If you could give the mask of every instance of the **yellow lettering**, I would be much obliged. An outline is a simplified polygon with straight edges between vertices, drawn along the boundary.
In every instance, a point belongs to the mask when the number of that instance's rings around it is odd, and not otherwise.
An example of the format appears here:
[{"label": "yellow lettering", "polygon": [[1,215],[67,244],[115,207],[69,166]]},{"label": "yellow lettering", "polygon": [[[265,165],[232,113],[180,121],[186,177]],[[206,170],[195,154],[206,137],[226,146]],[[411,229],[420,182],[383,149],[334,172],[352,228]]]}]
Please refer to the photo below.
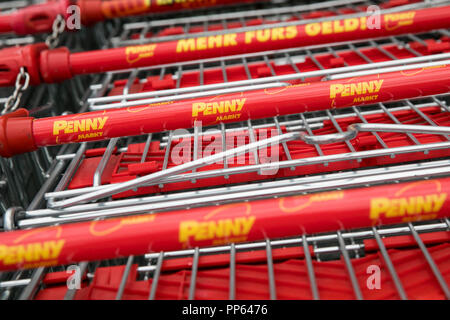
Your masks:
[{"label": "yellow lettering", "polygon": [[204,111],[206,107],[206,104],[204,103],[193,103],[192,116],[194,117],[198,116],[199,113]]},{"label": "yellow lettering", "polygon": [[344,90],[344,86],[341,84],[335,84],[330,86],[330,98],[334,98],[340,93]]},{"label": "yellow lettering", "polygon": [[298,33],[297,28],[296,26],[289,26],[287,27],[286,28],[286,38],[288,39],[292,39],[296,37]]},{"label": "yellow lettering", "polygon": [[191,51],[195,51],[195,40],[191,38],[192,39],[182,39],[178,41],[176,51],[178,53]]},{"label": "yellow lettering", "polygon": [[207,38],[205,37],[200,37],[198,38],[197,39],[197,50],[203,50],[207,49]]},{"label": "yellow lettering", "polygon": [[243,218],[242,225],[242,234],[247,235],[250,231],[255,221],[255,217],[253,216],[252,216],[248,218],[249,219]]},{"label": "yellow lettering", "polygon": [[236,100],[238,105],[237,111],[241,111],[245,103],[246,99],[246,98],[242,99],[238,99]]},{"label": "yellow lettering", "polygon": [[179,240],[181,242],[187,242],[191,236],[195,235],[198,229],[198,223],[195,221],[184,221],[180,223]]},{"label": "yellow lettering", "polygon": [[284,40],[284,28],[276,28],[272,29],[272,36],[271,40],[273,41],[280,40]]},{"label": "yellow lettering", "polygon": [[218,48],[222,47],[222,35],[218,35],[216,36],[212,36],[208,37],[208,49],[211,49],[216,47]]},{"label": "yellow lettering", "polygon": [[247,31],[245,34],[245,42],[246,44],[250,44],[255,36],[255,31]]},{"label": "yellow lettering", "polygon": [[236,40],[237,34],[235,33],[231,34],[225,34],[224,39],[224,45],[225,47],[232,46],[236,46],[237,44]]},{"label": "yellow lettering", "polygon": [[322,33],[323,35],[332,34],[333,32],[332,26],[332,22],[331,21],[327,21],[322,23]]},{"label": "yellow lettering", "polygon": [[108,118],[109,117],[104,117],[102,118],[98,118],[99,125],[98,130],[99,130],[103,129],[104,126]]},{"label": "yellow lettering", "polygon": [[381,213],[385,213],[388,210],[389,206],[389,199],[385,198],[376,198],[371,200],[370,218],[373,219],[378,219]]},{"label": "yellow lettering", "polygon": [[67,121],[61,120],[63,121],[55,121],[54,124],[53,129],[53,133],[54,135],[58,135],[60,131],[66,128],[67,126]]},{"label": "yellow lettering", "polygon": [[447,195],[447,193],[443,193],[439,195],[433,195],[433,199],[435,206],[434,204],[433,212],[439,212],[441,209],[446,199]]},{"label": "yellow lettering", "polygon": [[358,27],[359,23],[358,19],[354,18],[344,19],[344,28],[346,32],[350,32],[356,30]]},{"label": "yellow lettering", "polygon": [[82,121],[75,121],[74,126],[74,132],[83,131],[85,131],[85,120],[80,120]]},{"label": "yellow lettering", "polygon": [[270,37],[270,31],[269,29],[265,29],[263,30],[257,30],[256,33],[256,38],[258,42],[266,42]]},{"label": "yellow lettering", "polygon": [[321,27],[319,23],[310,23],[312,24],[307,24],[305,27],[305,31],[307,35],[311,36],[315,36],[319,34],[321,29]]},{"label": "yellow lettering", "polygon": [[345,31],[345,29],[343,25],[342,26],[342,21],[340,20],[335,20],[334,23],[334,32],[337,33],[341,33]]}]

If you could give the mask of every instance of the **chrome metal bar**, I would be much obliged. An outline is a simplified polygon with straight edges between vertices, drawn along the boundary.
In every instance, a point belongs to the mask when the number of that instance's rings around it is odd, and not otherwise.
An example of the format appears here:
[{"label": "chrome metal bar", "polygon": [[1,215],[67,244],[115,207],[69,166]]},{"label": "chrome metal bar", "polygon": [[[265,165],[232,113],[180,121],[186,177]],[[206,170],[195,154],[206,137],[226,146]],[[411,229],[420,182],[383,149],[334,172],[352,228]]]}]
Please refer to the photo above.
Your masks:
[{"label": "chrome metal bar", "polygon": [[262,140],[215,154],[193,161],[151,174],[144,176],[122,183],[117,184],[103,189],[58,202],[49,203],[49,206],[56,208],[63,208],[80,202],[93,200],[101,198],[144,185],[144,184],[152,182],[158,182],[163,178],[195,169],[220,160],[224,157],[231,157],[246,153],[256,149],[262,148],[269,145],[291,140],[295,139],[299,137],[299,133],[293,132]]},{"label": "chrome metal bar", "polygon": [[407,300],[407,296],[402,284],[400,280],[393,264],[391,260],[384,244],[379,234],[377,229],[374,227],[372,227],[372,231],[375,239],[382,255],[384,261],[387,267],[396,288],[399,295],[402,300]]},{"label": "chrome metal bar", "polygon": [[4,281],[0,282],[0,288],[9,288],[25,286],[29,284],[31,280],[32,279],[18,279],[20,280],[16,280]]},{"label": "chrome metal bar", "polygon": [[363,297],[353,268],[352,263],[348,254],[345,243],[340,231],[337,231],[338,240],[340,249],[340,251],[344,259],[348,274],[351,281],[351,282],[355,296],[356,296],[357,300],[363,300]]},{"label": "chrome metal bar", "polygon": [[[390,236],[407,235],[411,234],[409,227],[406,225],[401,226],[389,226],[378,230],[379,235],[386,237]],[[416,231],[424,233],[429,232],[443,231],[448,230],[447,224],[442,222],[436,222],[432,224],[415,225]],[[353,231],[342,231],[341,235],[343,239],[357,238],[360,239],[375,237],[370,227],[369,229]],[[306,236],[309,243],[316,243],[333,241],[337,241],[338,237],[336,233],[331,234],[322,234],[310,236]],[[266,245],[265,241],[241,243],[235,244],[235,248],[240,251],[261,249],[265,249]],[[288,238],[290,239],[272,240],[271,243],[274,248],[275,247],[302,245],[302,237]],[[226,245],[222,246],[199,248],[200,253],[208,254],[219,253],[226,253],[230,252],[230,245]],[[190,249],[186,250],[164,252],[164,257],[176,257],[194,255],[194,249]],[[144,256],[147,259],[157,258],[160,253],[149,253]]]},{"label": "chrome metal bar", "polygon": [[33,270],[33,273],[31,279],[29,283],[24,289],[21,293],[19,297],[19,300],[29,300],[33,298],[39,288],[39,286],[43,279],[45,275],[46,269],[45,267],[40,267],[38,268]]},{"label": "chrome metal bar", "polygon": [[[250,91],[271,88],[275,88],[284,87],[289,84],[277,82],[273,83],[265,81],[262,81],[266,83],[260,84],[255,84],[241,87],[233,86],[230,88],[216,90],[202,91],[196,91],[192,93],[180,94],[169,97],[165,96],[148,99],[129,101],[126,102],[112,103],[108,105],[91,105],[89,109],[94,111],[98,110],[102,110],[142,105],[146,104],[150,104],[169,101],[167,100],[176,101],[183,100],[201,97],[219,95],[231,93]],[[189,88],[182,88],[178,89],[172,89],[173,91],[178,90],[187,89]],[[184,91],[193,91],[191,89]],[[154,92],[159,93],[159,91]],[[161,94],[157,95],[161,96]]]},{"label": "chrome metal bar", "polygon": [[[443,174],[447,173],[446,168],[450,168],[450,160],[443,160],[429,162],[370,169],[310,176],[312,177],[305,177],[262,182],[248,184],[244,186],[240,185],[219,188],[190,191],[165,195],[158,195],[146,197],[142,197],[138,199],[128,199],[74,206],[61,210],[48,209],[32,210],[25,211],[25,218],[32,218],[63,215],[72,213],[93,212],[100,210],[128,207],[136,205],[148,205],[155,204],[161,208],[171,208],[170,202],[188,200],[194,197],[207,201],[203,197],[220,195],[222,196],[244,192],[257,191],[268,189],[267,193],[272,192],[271,188],[302,186],[320,181],[332,183],[338,179],[347,179],[351,180],[359,179],[363,182],[365,177],[380,175],[387,179],[387,174],[392,175],[392,179],[402,179],[398,174],[404,172],[410,172],[441,168]],[[159,208],[148,206],[149,211],[150,210]],[[300,189],[305,192],[309,189]],[[193,203],[185,203],[188,205],[193,205]]]},{"label": "chrome metal bar", "polygon": [[[433,150],[445,149],[450,147],[450,142],[440,142],[423,145],[417,145],[391,148],[389,149],[380,149],[333,155],[321,156],[302,159],[297,159],[290,161],[275,162],[267,164],[251,165],[242,168],[237,167],[199,172],[195,174],[185,174],[164,179],[158,182],[170,183],[189,180],[193,178],[199,179],[219,176],[252,172],[260,170],[269,170],[276,167],[280,169],[285,168],[303,166],[314,164],[321,164],[329,162],[335,162],[343,160],[354,160],[360,158],[367,158],[380,156],[384,156],[392,154],[400,154]],[[113,186],[116,187],[121,184],[113,184],[108,186],[103,186],[95,188],[86,188],[75,190],[67,190],[60,192],[52,193],[47,195],[48,199],[81,195],[91,192],[100,191]],[[146,186],[152,185],[151,183],[142,184]]]},{"label": "chrome metal bar", "polygon": [[441,273],[439,269],[435,263],[429,252],[419,235],[415,229],[414,225],[411,224],[413,223],[408,223],[408,226],[411,232],[421,251],[425,258],[435,277],[444,293],[446,298],[450,300],[450,292],[446,282]]},{"label": "chrome metal bar", "polygon": [[[401,125],[402,123],[385,107],[383,103],[380,103],[378,104],[382,109],[389,117],[395,124],[397,124]],[[410,133],[406,133],[409,139],[417,145],[421,145],[421,143],[411,134]],[[428,152],[427,148],[424,153],[427,154]]]},{"label": "chrome metal bar", "polygon": [[110,159],[116,145],[119,139],[120,138],[111,138],[109,142],[107,147],[97,167],[94,173],[93,184],[94,187],[101,185],[101,181],[102,175],[107,164]]},{"label": "chrome metal bar", "polygon": [[266,242],[266,250],[267,264],[268,276],[269,286],[270,298],[271,300],[275,300],[277,299],[276,288],[275,277],[274,272],[273,261],[271,243],[269,239],[267,239]]},{"label": "chrome metal bar", "polygon": [[236,294],[236,252],[235,245],[233,242],[230,246],[230,262],[229,271],[230,269],[229,278],[229,300],[235,300]]},{"label": "chrome metal bar", "polygon": [[130,273],[134,258],[134,256],[129,256],[127,260],[126,266],[123,273],[119,287],[115,300],[121,300],[123,295],[126,284]]},{"label": "chrome metal bar", "polygon": [[152,133],[148,134],[146,142],[143,153],[142,154],[141,159],[141,163],[144,163],[146,159],[149,149],[152,139]]},{"label": "chrome metal bar", "polygon": [[59,191],[64,190],[67,186],[70,181],[70,180],[81,162],[83,156],[86,149],[87,143],[83,142],[84,143],[81,143],[77,151],[75,156],[72,160],[63,176],[55,189]]},{"label": "chrome metal bar", "polygon": [[[435,66],[445,65],[450,63],[450,60],[445,60],[441,61],[434,61],[426,63],[422,63],[413,65],[400,66],[383,68],[370,70],[337,74],[332,75],[328,76],[328,80],[335,80],[347,78],[351,78],[376,74],[393,72],[410,70],[415,69],[427,68]],[[397,61],[403,61],[401,60],[394,60]],[[424,56],[427,57],[432,57],[430,56]],[[427,60],[432,60],[431,58]]]},{"label": "chrome metal bar", "polygon": [[151,289],[149,296],[149,300],[155,300],[157,288],[159,280],[160,275],[161,273],[164,256],[164,252],[160,252],[158,258],[156,267],[153,275]]},{"label": "chrome metal bar", "polygon": [[314,300],[319,300],[320,298],[316,280],[313,266],[310,251],[307,240],[306,235],[302,235],[302,242],[305,258],[307,269],[309,281],[311,288],[312,296]]},{"label": "chrome metal bar", "polygon": [[[309,136],[305,134],[300,134],[300,139],[310,144],[327,144],[345,141],[352,153],[356,152],[353,146],[348,141],[356,138],[358,132],[383,132],[406,133],[436,134],[447,136],[450,132],[450,127],[438,126],[417,125],[395,124],[386,124],[364,123],[358,123],[349,125],[346,132],[343,132],[339,127],[335,127],[338,129],[339,133],[316,136]],[[327,109],[327,113],[331,116],[331,115]],[[332,120],[338,126],[337,122]]]},{"label": "chrome metal bar", "polygon": [[192,268],[191,273],[190,284],[188,300],[193,300],[195,299],[195,295],[196,283],[198,267],[199,253],[199,249],[200,248],[196,247],[194,252]]}]

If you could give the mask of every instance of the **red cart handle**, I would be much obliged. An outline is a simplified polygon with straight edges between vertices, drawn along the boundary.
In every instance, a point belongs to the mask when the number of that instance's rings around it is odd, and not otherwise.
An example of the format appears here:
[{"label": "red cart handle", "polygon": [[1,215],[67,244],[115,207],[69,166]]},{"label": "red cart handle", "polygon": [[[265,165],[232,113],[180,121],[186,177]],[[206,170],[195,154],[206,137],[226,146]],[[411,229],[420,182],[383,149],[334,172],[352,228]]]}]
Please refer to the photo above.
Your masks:
[{"label": "red cart handle", "polygon": [[173,11],[177,11],[226,5],[268,1],[266,0],[183,0],[179,1],[169,0],[112,0],[108,1],[96,0],[78,0],[77,3],[80,7],[82,15],[82,23],[85,25],[89,25],[107,19],[130,16],[140,15],[150,13],[159,13]]},{"label": "red cart handle", "polygon": [[[62,48],[41,51],[40,61],[34,61],[33,70],[39,70],[39,75],[30,75],[33,83],[45,82],[50,83],[62,81],[77,75],[167,64],[255,52],[262,52],[268,49],[275,50],[313,45],[387,36],[408,33],[415,33],[450,27],[450,6],[439,7],[385,14],[381,15],[381,23],[379,28],[368,28],[367,17],[351,18],[282,27],[271,28],[248,32],[222,34],[206,37],[201,37],[158,43],[76,53],[70,53],[67,48]],[[0,65],[4,60],[6,64],[17,64],[19,69],[22,63],[19,59],[13,56],[9,56],[8,52],[0,51]],[[3,80],[0,85],[7,86],[12,86],[14,82]]]},{"label": "red cart handle", "polygon": [[8,270],[67,264],[83,261],[103,260],[132,255],[139,255],[151,252],[167,251],[224,244],[296,236],[307,233],[314,233],[426,220],[449,217],[450,209],[450,178],[444,178],[381,186],[286,197],[200,208],[95,221],[0,233],[0,270]]},{"label": "red cart handle", "polygon": [[52,30],[53,23],[57,16],[60,15],[66,19],[68,15],[67,9],[70,4],[70,0],[56,0],[48,1],[44,3],[32,5],[18,10],[8,15],[0,15],[0,33],[10,33],[12,32],[18,35],[34,34],[51,32]]},{"label": "red cart handle", "polygon": [[[31,127],[27,125],[21,128],[31,139],[28,146],[22,145],[18,153],[33,150],[38,147],[69,143],[110,139],[114,137],[132,136],[183,128],[191,128],[197,120],[204,126],[215,125],[222,123],[244,121],[248,119],[257,119],[304,112],[398,100],[445,93],[450,91],[450,65],[438,65],[419,69],[364,76],[362,77],[320,82],[295,84],[286,87],[266,89],[193,99],[182,101],[140,105],[138,100],[134,107],[96,111],[73,115],[69,115],[38,119],[34,120]],[[8,147],[8,142],[15,139],[13,131],[5,131],[4,137],[0,137],[0,145]],[[1,147],[0,156],[8,157],[12,155],[11,148]],[[5,123],[12,120],[5,119]]]},{"label": "red cart handle", "polygon": [[200,8],[232,4],[253,2],[261,0],[184,0],[175,2],[172,0],[163,1],[159,0],[111,0],[107,1],[97,0],[80,0],[76,1],[66,0],[48,0],[47,2],[22,8],[11,14],[4,15],[0,15],[0,33],[13,33],[20,35],[43,33],[51,32],[52,28],[53,22],[58,15],[62,15],[66,21],[68,16],[74,12],[68,12],[68,8],[71,3],[77,4],[80,7],[81,21],[84,25],[90,25],[106,19],[144,14]]}]

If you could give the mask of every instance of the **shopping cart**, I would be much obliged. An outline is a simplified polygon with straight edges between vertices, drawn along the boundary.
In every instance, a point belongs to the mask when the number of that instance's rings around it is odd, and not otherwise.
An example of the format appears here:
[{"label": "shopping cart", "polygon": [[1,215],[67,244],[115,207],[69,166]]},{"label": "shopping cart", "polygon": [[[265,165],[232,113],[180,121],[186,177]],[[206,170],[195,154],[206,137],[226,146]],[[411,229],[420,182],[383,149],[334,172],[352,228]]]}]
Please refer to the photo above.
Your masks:
[{"label": "shopping cart", "polygon": [[[449,299],[449,223],[444,205],[447,192],[449,132],[448,92],[424,96],[420,94],[396,101],[356,103],[349,107],[336,109],[326,107],[322,110],[200,126],[182,132],[173,130],[62,146],[47,172],[48,176],[29,206],[11,207],[3,215],[4,230],[25,230],[4,233],[4,240],[15,239],[18,246],[33,243],[34,239],[75,243],[87,227],[98,248],[93,251],[91,241],[67,252],[62,249],[63,263],[48,262],[36,268],[1,273],[0,296],[5,299],[404,299]],[[276,92],[290,86],[397,72],[413,75],[422,69],[437,72],[446,62],[450,50],[448,30],[442,30],[272,51],[108,72],[92,80],[79,112],[130,107],[145,101],[145,105],[238,93],[259,89]],[[151,41],[182,39],[189,32],[201,35],[217,32],[216,26],[245,29],[256,18],[265,23],[270,20],[285,21],[293,16],[319,19],[330,14],[330,3],[292,7],[289,3],[285,6],[265,5],[264,9],[225,14],[209,13],[212,23],[201,13],[182,20],[141,21],[137,19],[122,26],[122,31],[109,42],[117,47]],[[232,223],[228,229],[232,237],[220,237],[219,220],[247,219],[249,206],[257,220],[266,212],[268,220],[246,235]],[[373,3],[367,1],[333,1],[334,14],[352,13]],[[372,193],[382,202],[370,220],[368,210],[357,210]],[[209,229],[196,229],[195,224],[185,225],[187,241],[181,241],[180,224],[184,222],[214,221]],[[74,275],[65,271],[73,261],[80,280],[80,289],[68,286]],[[429,3],[408,2],[409,9]],[[370,276],[378,272],[380,281],[369,282]],[[316,214],[308,219],[303,216],[303,209]],[[242,154],[236,158],[226,158],[240,149]],[[173,157],[174,151],[181,155],[182,165]],[[207,219],[200,215],[213,212],[216,216]],[[201,231],[217,236],[207,240]],[[327,211],[341,215],[337,221]],[[146,237],[135,237],[141,232],[149,232]],[[74,238],[65,238],[66,230],[72,234]],[[391,0],[385,7],[396,4]]]}]

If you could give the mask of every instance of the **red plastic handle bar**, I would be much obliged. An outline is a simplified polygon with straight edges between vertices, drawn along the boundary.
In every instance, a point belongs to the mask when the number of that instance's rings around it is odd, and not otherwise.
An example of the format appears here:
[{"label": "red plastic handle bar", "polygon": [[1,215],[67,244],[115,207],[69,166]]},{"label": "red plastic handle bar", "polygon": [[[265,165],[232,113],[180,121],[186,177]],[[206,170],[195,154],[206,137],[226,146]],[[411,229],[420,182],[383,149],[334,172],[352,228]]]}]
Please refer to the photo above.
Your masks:
[{"label": "red plastic handle bar", "polygon": [[107,19],[129,16],[139,15],[149,13],[156,13],[202,8],[225,5],[247,3],[258,1],[260,2],[265,0],[112,0],[108,1],[96,0],[78,0],[77,3],[80,7],[82,15],[82,23],[85,25],[89,25]]},{"label": "red plastic handle bar", "polygon": [[49,82],[62,79],[62,75],[57,75],[62,66],[55,70],[54,59],[64,60],[65,64],[63,73],[68,78],[77,75],[173,63],[241,54],[271,50],[277,50],[312,45],[379,37],[399,34],[423,32],[431,30],[450,27],[450,6],[425,9],[382,15],[380,28],[368,29],[366,17],[341,19],[326,22],[276,28],[269,28],[261,30],[193,38],[143,45],[125,47],[87,52],[71,53],[66,50],[64,59],[58,57],[61,53],[53,50],[45,51],[41,57],[41,74],[44,81]]},{"label": "red plastic handle bar", "polygon": [[52,0],[54,1],[49,1],[39,4],[32,5],[20,9],[10,14],[0,15],[0,33],[14,33],[18,35],[34,34],[47,32],[51,32],[53,23],[55,19],[58,15],[62,15],[66,20],[68,15],[67,9],[70,4],[71,0]]},{"label": "red plastic handle bar", "polygon": [[137,15],[149,13],[156,13],[208,7],[241,3],[246,3],[265,0],[175,0],[112,0],[108,1],[96,0],[80,0],[76,1],[66,0],[49,0],[41,4],[31,5],[20,9],[10,14],[0,15],[0,33],[14,33],[18,35],[34,34],[46,32],[51,32],[53,23],[57,15],[62,15],[67,21],[68,15],[75,13],[67,9],[72,2],[80,7],[81,21],[84,25],[90,25],[103,20],[107,19]]},{"label": "red plastic handle bar", "polygon": [[49,50],[39,47],[40,53],[39,58],[34,59],[32,64],[24,65],[17,52],[24,49],[18,47],[0,51],[0,72],[9,73],[10,77],[0,77],[0,86],[14,86],[13,77],[18,74],[21,66],[25,66],[30,71],[31,84],[59,82],[71,78],[76,75],[102,72],[174,63],[263,51],[284,49],[311,45],[380,37],[408,33],[415,33],[450,27],[450,6],[432,8],[381,15],[380,28],[368,28],[367,17],[341,19],[319,23],[315,22],[303,25],[262,29],[262,30],[223,34],[206,37],[199,37],[166,42],[76,53],[72,53],[65,47]]},{"label": "red plastic handle bar", "polygon": [[[37,119],[29,117],[19,118],[0,118],[0,155],[6,157],[22,152],[33,151],[38,147],[77,142],[103,140],[115,137],[131,136],[176,129],[193,127],[195,121],[201,121],[203,126],[215,125],[221,123],[235,122],[311,111],[390,101],[444,93],[450,90],[450,66],[444,65],[435,67],[365,76],[356,78],[291,85],[286,87],[258,90],[175,102],[171,101],[141,106],[136,100],[136,106],[132,107]],[[20,148],[15,147],[19,144]]]},{"label": "red plastic handle bar", "polygon": [[74,263],[82,261],[100,260],[152,252],[167,251],[223,244],[233,242],[253,241],[293,236],[305,233],[314,233],[398,223],[448,217],[450,210],[450,178],[443,178],[366,188],[362,188],[272,199],[177,211],[63,225],[27,230],[0,233],[0,270],[7,270]]}]

